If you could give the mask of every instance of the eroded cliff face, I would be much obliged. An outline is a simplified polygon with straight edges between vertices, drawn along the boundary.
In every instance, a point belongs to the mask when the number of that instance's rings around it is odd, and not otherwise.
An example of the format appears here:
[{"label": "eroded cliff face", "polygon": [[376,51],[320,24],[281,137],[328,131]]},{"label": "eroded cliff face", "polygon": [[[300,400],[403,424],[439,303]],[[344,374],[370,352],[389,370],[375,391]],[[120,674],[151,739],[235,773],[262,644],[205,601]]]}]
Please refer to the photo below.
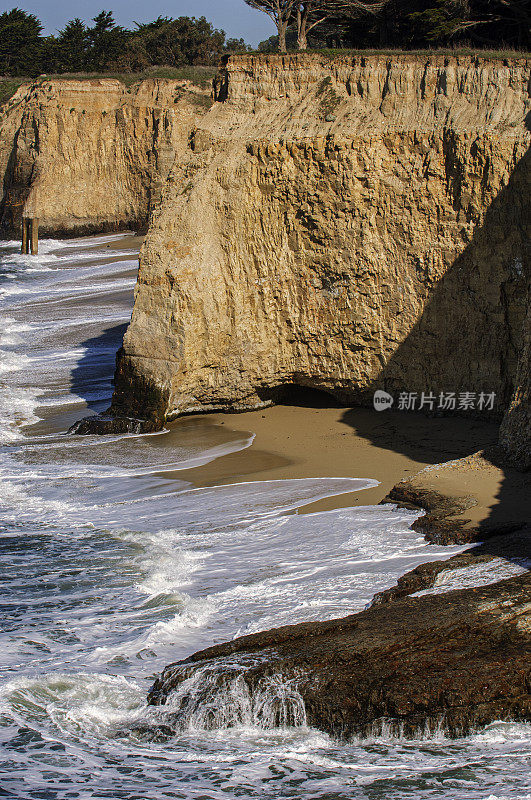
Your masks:
[{"label": "eroded cliff face", "polygon": [[376,387],[398,392],[496,392],[498,413],[507,407],[513,392],[529,286],[529,131],[526,121],[531,105],[528,62],[438,57],[344,57],[331,61],[313,54],[301,56],[233,57],[217,81],[217,102],[197,126],[189,149],[171,172],[142,250],[133,316],[119,358],[114,410],[161,420],[189,411],[255,408],[279,398],[290,383],[322,389],[346,403],[367,402]]},{"label": "eroded cliff face", "polygon": [[173,165],[187,148],[191,130],[210,105],[208,94],[186,82],[171,80],[145,80],[128,89],[116,79],[92,80],[50,80],[22,87],[0,111],[0,174],[3,179],[3,193],[0,205],[0,229],[7,235],[19,235],[22,214],[41,219],[41,233],[54,235],[101,231],[145,225],[151,210],[160,198],[161,187]]}]

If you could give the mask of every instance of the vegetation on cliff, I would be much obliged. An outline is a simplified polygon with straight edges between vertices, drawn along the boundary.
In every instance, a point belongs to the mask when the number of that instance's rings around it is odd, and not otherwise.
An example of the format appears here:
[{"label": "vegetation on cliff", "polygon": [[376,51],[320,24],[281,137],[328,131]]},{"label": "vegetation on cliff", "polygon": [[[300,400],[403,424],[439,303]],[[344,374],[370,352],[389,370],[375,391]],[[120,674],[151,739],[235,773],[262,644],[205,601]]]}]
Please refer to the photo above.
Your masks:
[{"label": "vegetation on cliff", "polygon": [[466,44],[481,48],[503,44],[524,49],[530,45],[531,15],[526,0],[244,0],[252,7],[269,15],[277,27],[278,35],[261,44],[260,49],[270,51],[278,49],[282,52],[291,47],[300,49],[330,47],[396,47],[403,48],[453,46]]},{"label": "vegetation on cliff", "polygon": [[53,73],[108,71],[129,72],[143,71],[153,66],[183,67],[189,65],[216,65],[223,53],[248,49],[242,39],[226,39],[224,31],[217,29],[203,17],[160,17],[149,23],[137,24],[135,30],[128,30],[116,24],[112,11],[101,11],[88,26],[79,17],[69,21],[57,36],[42,36],[43,26],[36,16],[15,8],[0,14],[0,74],[12,76],[36,76],[44,72]]}]

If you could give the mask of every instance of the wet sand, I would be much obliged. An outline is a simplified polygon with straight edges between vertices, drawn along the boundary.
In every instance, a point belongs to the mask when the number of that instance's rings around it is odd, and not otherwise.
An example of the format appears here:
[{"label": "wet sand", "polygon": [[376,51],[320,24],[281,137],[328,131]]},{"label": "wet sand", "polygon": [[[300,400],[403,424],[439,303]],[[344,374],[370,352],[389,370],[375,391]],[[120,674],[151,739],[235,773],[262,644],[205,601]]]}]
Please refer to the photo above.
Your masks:
[{"label": "wet sand", "polygon": [[420,415],[388,411],[378,412],[369,409],[317,408],[281,405],[262,410],[235,415],[215,414],[181,418],[170,425],[170,437],[178,434],[180,426],[193,424],[223,426],[225,431],[239,437],[247,431],[256,435],[252,446],[246,450],[224,456],[202,467],[173,474],[198,486],[256,480],[314,477],[356,477],[377,479],[381,484],[376,488],[327,499],[306,507],[306,511],[328,510],[332,508],[379,503],[398,481],[414,475],[426,466],[462,457],[494,443],[497,436],[497,425],[479,420],[448,418],[430,418]]}]

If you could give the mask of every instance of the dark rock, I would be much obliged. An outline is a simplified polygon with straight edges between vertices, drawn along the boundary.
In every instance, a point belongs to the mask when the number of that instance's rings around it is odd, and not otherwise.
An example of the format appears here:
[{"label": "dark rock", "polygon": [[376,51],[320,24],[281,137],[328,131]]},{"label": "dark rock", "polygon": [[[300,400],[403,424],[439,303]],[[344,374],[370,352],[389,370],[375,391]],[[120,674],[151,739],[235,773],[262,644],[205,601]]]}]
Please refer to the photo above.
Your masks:
[{"label": "dark rock", "polygon": [[408,481],[401,481],[392,488],[387,496],[382,502],[398,502],[406,504],[410,507],[422,508],[435,517],[442,518],[462,513],[478,503],[472,496],[450,497],[434,490],[421,488]]},{"label": "dark rock", "polygon": [[420,487],[409,481],[402,481],[395,485],[381,503],[395,503],[400,507],[427,512],[411,525],[412,529],[423,534],[426,540],[432,543],[441,545],[462,544],[480,541],[517,531],[526,526],[527,522],[523,520],[506,523],[502,525],[470,525],[470,520],[462,517],[457,519],[450,518],[461,513],[478,504],[476,499],[470,496],[451,497],[430,489]]},{"label": "dark rock", "polygon": [[68,430],[68,434],[83,435],[108,435],[129,433],[138,434],[155,432],[161,430],[161,425],[156,421],[152,420],[110,415],[105,414],[87,417],[77,422]]},{"label": "dark rock", "polygon": [[[528,611],[531,600],[531,579],[528,573],[493,585],[414,598],[406,597],[339,620],[290,626],[248,636],[198,652],[186,660],[167,667],[151,689],[148,700],[153,705],[162,705],[195,671],[199,677],[216,668],[219,676],[239,663],[239,680],[244,682],[251,698],[267,684],[274,696],[276,676],[292,683],[305,705],[307,723],[337,737],[374,734],[384,729],[410,736],[441,727],[450,736],[459,736],[499,719],[531,720],[531,625]],[[216,683],[210,680],[211,693],[216,694]],[[181,707],[186,706],[187,698],[179,700]]]},{"label": "dark rock", "polygon": [[139,723],[129,729],[124,729],[118,732],[118,735],[133,735],[142,741],[156,743],[164,743],[175,736],[175,731],[169,726],[161,724],[152,725]]}]

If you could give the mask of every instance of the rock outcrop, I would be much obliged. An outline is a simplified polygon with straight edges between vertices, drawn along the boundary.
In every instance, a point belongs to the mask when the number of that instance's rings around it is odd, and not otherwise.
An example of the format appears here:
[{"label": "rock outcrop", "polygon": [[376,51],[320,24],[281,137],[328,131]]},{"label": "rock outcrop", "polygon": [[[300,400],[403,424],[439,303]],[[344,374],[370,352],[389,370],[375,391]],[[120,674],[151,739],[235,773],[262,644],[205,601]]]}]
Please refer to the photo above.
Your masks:
[{"label": "rock outcrop", "polygon": [[149,79],[128,88],[115,79],[76,80],[41,80],[21,87],[9,102],[0,109],[0,175],[4,184],[0,208],[0,229],[4,235],[20,236],[21,215],[39,217],[43,235],[68,235],[145,226],[150,212],[159,200],[162,186],[175,161],[180,161],[188,147],[188,139],[197,121],[210,106],[209,94],[185,81]]},{"label": "rock outcrop", "polygon": [[528,61],[438,56],[347,56],[333,59],[310,53],[306,55],[231,58],[217,80],[216,103],[197,125],[188,149],[170,173],[141,252],[135,307],[118,361],[114,412],[162,421],[182,413],[218,409],[237,411],[275,402],[291,384],[324,390],[346,404],[369,402],[375,387],[392,392],[456,392],[496,393],[495,417],[510,405],[515,386],[529,286],[530,168],[528,117],[531,109]]},{"label": "rock outcrop", "polygon": [[254,723],[268,727],[283,721],[293,724],[303,721],[337,737],[391,733],[413,736],[438,729],[457,737],[498,719],[531,720],[531,696],[529,692],[531,630],[530,623],[531,581],[528,573],[492,585],[387,602],[346,618],[319,623],[305,623],[247,636],[200,652],[181,662],[168,666],[152,688],[148,700],[153,704],[169,703],[166,725],[174,730],[185,729],[192,719],[196,725],[200,709],[202,726],[209,728],[236,724],[247,718],[250,707]]},{"label": "rock outcrop", "polygon": [[137,434],[150,433],[160,430],[155,421],[147,419],[138,419],[127,417],[120,417],[103,413],[96,415],[85,417],[78,421],[68,429],[67,433],[71,435],[105,435],[128,434]]}]

